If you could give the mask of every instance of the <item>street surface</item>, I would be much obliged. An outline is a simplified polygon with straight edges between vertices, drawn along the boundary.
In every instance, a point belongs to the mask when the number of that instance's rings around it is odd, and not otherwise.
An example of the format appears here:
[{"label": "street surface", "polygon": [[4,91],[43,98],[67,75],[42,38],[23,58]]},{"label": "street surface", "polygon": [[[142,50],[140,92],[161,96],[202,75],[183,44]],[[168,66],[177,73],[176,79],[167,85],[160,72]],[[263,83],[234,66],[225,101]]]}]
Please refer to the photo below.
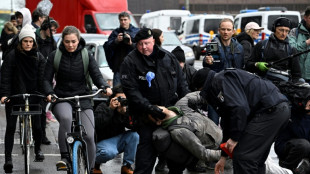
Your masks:
[{"label": "street surface", "polygon": [[[58,137],[58,129],[59,125],[58,122],[52,123],[47,124],[46,132],[48,139],[53,143],[50,145],[42,145],[41,148],[45,156],[45,160],[42,162],[33,162],[34,156],[34,151],[33,153],[34,148],[32,148],[30,170],[30,174],[64,174],[67,172],[57,172],[55,165],[60,158],[59,150],[57,141]],[[17,129],[15,135],[13,153],[12,155],[14,168],[13,169],[13,174],[24,174],[24,157],[21,151],[21,148],[19,144],[18,127],[17,125]],[[6,120],[4,111],[4,107],[2,104],[0,107],[0,168],[0,173],[4,173],[3,169],[4,159],[4,137],[6,124]],[[116,158],[106,163],[101,165],[101,170],[106,174],[119,174],[121,169],[122,161],[122,153]],[[202,68],[202,61],[195,61],[195,68],[198,69]],[[169,173],[167,168],[164,172],[157,172],[153,171],[153,174],[165,174]],[[215,172],[212,170],[208,170],[204,173],[208,174],[212,174]],[[183,174],[195,174],[195,172],[190,172],[186,170]],[[228,174],[232,173],[232,170],[227,170],[224,174]],[[271,152],[274,157],[274,152],[272,147]]]}]

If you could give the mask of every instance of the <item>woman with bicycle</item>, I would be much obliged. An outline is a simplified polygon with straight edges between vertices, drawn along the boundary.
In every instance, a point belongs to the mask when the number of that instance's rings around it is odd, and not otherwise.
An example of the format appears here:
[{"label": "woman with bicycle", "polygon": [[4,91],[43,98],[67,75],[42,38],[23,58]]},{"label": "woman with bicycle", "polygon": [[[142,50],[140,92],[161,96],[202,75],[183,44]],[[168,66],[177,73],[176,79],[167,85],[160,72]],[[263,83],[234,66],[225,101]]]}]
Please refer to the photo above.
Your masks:
[{"label": "woman with bicycle", "polygon": [[[48,101],[52,101],[52,96],[55,95],[58,97],[72,97],[72,96],[89,94],[91,90],[87,83],[87,79],[84,70],[87,69],[87,74],[89,74],[92,80],[97,87],[106,89],[106,95],[110,96],[113,93],[109,86],[104,80],[97,64],[92,55],[88,53],[89,65],[84,68],[85,60],[85,54],[82,53],[85,46],[85,40],[80,36],[80,32],[75,26],[66,26],[62,32],[62,41],[58,49],[61,53],[60,62],[57,63],[57,50],[50,54],[46,66],[44,76],[44,88]],[[66,146],[66,133],[71,133],[72,116],[73,118],[72,112],[75,104],[71,101],[61,102],[56,102],[54,101],[52,110],[60,125],[58,137],[61,156],[61,160],[56,163],[57,170],[66,170],[69,159],[69,153]],[[80,102],[82,108],[81,117],[81,121],[87,134],[84,138],[86,139],[89,160],[88,163],[91,169],[93,168],[95,163],[95,156],[96,148],[94,138],[94,116],[92,108],[92,104],[90,99],[81,99]],[[52,83],[55,74],[56,85],[54,89]]]},{"label": "woman with bicycle", "polygon": [[[10,51],[8,55],[8,59],[3,62],[1,72],[1,88],[0,86],[1,103],[5,103],[7,97],[17,94],[32,93],[38,93],[42,88],[44,68],[46,62],[44,56],[37,51],[36,37],[32,29],[32,25],[28,24],[24,26],[19,34],[19,42],[16,48]],[[7,125],[6,124],[5,141],[5,163],[3,167],[6,173],[12,173],[13,165],[11,156],[13,147],[14,139],[14,135],[16,127],[17,116],[11,115],[13,105],[24,104],[24,101],[20,99],[12,99],[6,102],[5,106]],[[44,156],[40,148],[41,144],[42,137],[42,133],[40,121],[40,116],[33,116],[32,121],[33,137],[35,141],[35,160],[40,161],[44,160]],[[35,104],[40,104],[40,99],[36,98],[30,98],[30,103]]]}]

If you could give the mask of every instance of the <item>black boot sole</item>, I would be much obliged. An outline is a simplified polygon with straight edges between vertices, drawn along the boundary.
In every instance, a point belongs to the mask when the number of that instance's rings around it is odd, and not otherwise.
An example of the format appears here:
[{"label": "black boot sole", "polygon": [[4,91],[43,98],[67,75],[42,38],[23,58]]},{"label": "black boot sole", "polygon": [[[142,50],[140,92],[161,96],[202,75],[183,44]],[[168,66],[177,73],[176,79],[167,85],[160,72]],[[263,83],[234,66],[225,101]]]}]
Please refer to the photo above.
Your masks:
[{"label": "black boot sole", "polygon": [[11,164],[4,164],[3,168],[6,174],[7,173],[12,173],[13,165]]}]

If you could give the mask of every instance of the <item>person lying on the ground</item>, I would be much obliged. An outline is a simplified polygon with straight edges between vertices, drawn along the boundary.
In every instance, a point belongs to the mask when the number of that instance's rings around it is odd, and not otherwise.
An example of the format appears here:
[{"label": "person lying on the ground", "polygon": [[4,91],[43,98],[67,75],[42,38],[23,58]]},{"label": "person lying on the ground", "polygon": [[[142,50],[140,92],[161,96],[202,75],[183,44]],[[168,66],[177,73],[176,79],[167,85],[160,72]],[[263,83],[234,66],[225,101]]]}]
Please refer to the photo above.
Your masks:
[{"label": "person lying on the ground", "polygon": [[[193,111],[187,112],[185,113],[175,106],[168,107],[168,108],[160,106],[158,107],[163,110],[163,112],[167,116],[162,120],[156,120],[150,116],[149,118],[158,125],[161,125],[162,128],[169,130],[171,137],[172,141],[180,145],[193,155],[197,159],[202,160],[206,162],[219,160],[221,155],[221,151],[219,150],[219,146],[222,139],[222,131],[215,123],[205,116],[197,112]],[[180,164],[178,172],[174,171],[174,173],[182,173],[186,166]],[[173,157],[166,155],[167,159],[173,159]],[[173,128],[171,127],[177,125],[177,126]],[[171,173],[171,169],[169,166],[170,171]]]}]

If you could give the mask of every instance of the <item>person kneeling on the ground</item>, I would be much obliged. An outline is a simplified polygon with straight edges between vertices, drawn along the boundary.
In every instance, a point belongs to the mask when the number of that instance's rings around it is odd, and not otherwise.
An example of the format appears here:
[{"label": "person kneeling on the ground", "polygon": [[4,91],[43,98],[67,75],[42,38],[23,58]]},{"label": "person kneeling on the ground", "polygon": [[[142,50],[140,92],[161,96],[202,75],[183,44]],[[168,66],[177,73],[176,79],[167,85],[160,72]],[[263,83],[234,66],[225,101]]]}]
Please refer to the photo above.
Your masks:
[{"label": "person kneeling on the ground", "polygon": [[[219,160],[221,154],[220,150],[217,150],[219,146],[222,139],[222,132],[220,128],[212,121],[208,118],[195,111],[183,113],[179,107],[173,106],[167,108],[159,106],[163,111],[166,116],[163,120],[156,120],[152,117],[148,117],[159,126],[160,124],[162,128],[168,130],[170,133],[172,141],[180,145],[193,156],[196,158],[192,161],[202,160],[206,162],[215,161]],[[188,161],[178,159],[174,156],[169,155],[180,154],[176,152],[172,153],[176,148],[172,148],[167,150],[165,155],[167,159],[172,160],[178,166],[169,166],[168,162],[169,173],[177,174],[178,173],[182,173],[186,167],[188,163]],[[164,146],[162,145],[158,144],[154,146]],[[154,147],[157,149],[158,147]]]},{"label": "person kneeling on the ground", "polygon": [[[110,160],[114,158],[120,153],[124,152],[123,161],[123,165],[121,169],[121,174],[133,174],[132,166],[133,162],[134,164],[136,151],[139,140],[138,134],[134,131],[130,130],[132,128],[132,124],[130,122],[130,117],[127,110],[127,100],[125,95],[121,86],[113,86],[113,93],[110,97],[106,104],[105,102],[99,104],[95,111],[95,126],[98,140],[96,154],[96,161],[95,166],[94,173],[102,173],[100,169],[100,164],[105,163]],[[125,128],[130,129],[126,131]]]}]

